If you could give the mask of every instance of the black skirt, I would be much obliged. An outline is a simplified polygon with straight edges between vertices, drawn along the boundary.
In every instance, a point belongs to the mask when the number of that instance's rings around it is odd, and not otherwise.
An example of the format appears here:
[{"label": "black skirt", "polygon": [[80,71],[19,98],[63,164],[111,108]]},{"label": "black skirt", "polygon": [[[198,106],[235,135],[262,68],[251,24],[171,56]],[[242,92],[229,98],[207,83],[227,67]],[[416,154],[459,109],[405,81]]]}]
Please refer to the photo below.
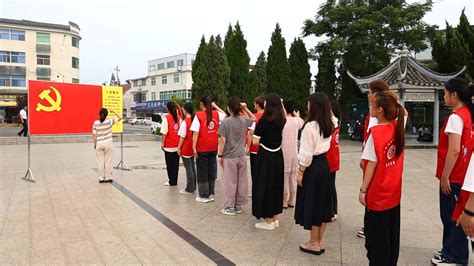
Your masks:
[{"label": "black skirt", "polygon": [[252,186],[252,213],[257,219],[264,218],[271,218],[275,215],[282,213],[284,176],[284,168],[283,155],[281,149],[276,152],[270,152],[261,147],[260,147],[257,158],[255,173]]},{"label": "black skirt", "polygon": [[307,230],[311,230],[312,226],[320,226],[324,223],[330,222],[334,215],[334,210],[332,198],[331,179],[328,162],[325,153],[321,155],[314,156],[310,166],[306,168],[303,177],[302,187],[298,186],[295,210],[295,217],[296,223],[302,226]]}]

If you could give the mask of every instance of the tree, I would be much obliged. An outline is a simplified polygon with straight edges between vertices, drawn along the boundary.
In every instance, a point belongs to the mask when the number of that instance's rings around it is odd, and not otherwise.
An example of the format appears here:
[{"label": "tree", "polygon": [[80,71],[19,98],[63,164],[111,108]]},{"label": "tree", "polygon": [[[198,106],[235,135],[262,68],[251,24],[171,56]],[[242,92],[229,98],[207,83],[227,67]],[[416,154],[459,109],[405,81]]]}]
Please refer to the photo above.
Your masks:
[{"label": "tree", "polygon": [[330,73],[335,65],[340,78],[340,83],[342,87],[342,99],[350,99],[361,96],[356,85],[346,74],[347,69],[357,76],[364,76],[373,74],[384,67],[390,62],[390,58],[405,45],[412,51],[418,52],[428,48],[424,41],[434,35],[435,28],[424,22],[423,18],[427,12],[431,10],[432,2],[428,1],[421,3],[408,4],[403,1],[387,0],[369,1],[369,5],[360,0],[353,3],[346,3],[334,4],[332,0],[321,5],[314,19],[309,19],[304,22],[303,31],[303,36],[311,36],[322,37],[326,39],[310,50],[311,57],[316,59],[323,58],[327,55],[319,55],[328,49],[335,59],[335,64],[323,64],[324,72]]},{"label": "tree", "polygon": [[267,79],[268,91],[278,93],[281,97],[286,98],[290,96],[291,84],[289,63],[288,63],[285,43],[285,39],[283,38],[281,32],[281,28],[277,22],[275,30],[272,34],[271,40],[271,44],[268,51],[267,66]]},{"label": "tree", "polygon": [[434,38],[433,42],[433,46],[432,55],[434,60],[437,64],[437,71],[445,73],[450,73],[459,71],[463,66],[468,66],[471,60],[472,60],[468,45],[464,40],[457,29],[453,27],[446,23],[445,37],[440,33]]},{"label": "tree", "polygon": [[321,45],[317,54],[318,64],[318,72],[316,76],[316,90],[325,92],[331,99],[335,99],[335,89],[337,80],[336,73],[336,68],[335,64],[336,60],[336,56],[332,50],[326,45]]},{"label": "tree", "polygon": [[227,59],[229,64],[230,70],[230,83],[229,96],[238,96],[241,98],[249,93],[248,81],[249,65],[250,59],[247,50],[247,42],[244,37],[243,33],[239,24],[238,21],[233,31],[231,25],[229,25],[229,29],[227,34],[225,38],[225,51]]},{"label": "tree", "polygon": [[[192,87],[191,93],[192,91],[192,99],[195,106],[198,106],[198,102],[200,98],[199,96],[204,89],[203,87],[202,89],[203,82],[201,82],[204,68],[203,70],[201,67],[207,54],[207,44],[205,38],[205,36],[203,35],[194,61],[192,65],[192,78],[193,82]],[[198,95],[195,94],[198,93]]]},{"label": "tree", "polygon": [[470,55],[470,60],[468,60],[467,65],[468,68],[466,72],[469,76],[467,77],[471,80],[472,80],[474,79],[474,31],[469,22],[465,14],[465,9],[463,9],[460,17],[460,21],[457,29],[458,29],[460,35],[468,47],[471,57]]},{"label": "tree", "polygon": [[269,92],[268,88],[267,77],[267,62],[265,57],[265,53],[262,51],[257,59],[256,63],[253,68],[252,72],[255,72],[255,74],[257,82],[257,87],[256,89],[257,95],[262,95]]},{"label": "tree", "polygon": [[290,98],[292,98],[296,101],[296,105],[297,109],[302,110],[307,110],[307,100],[309,95],[309,91],[311,86],[311,77],[310,66],[308,62],[308,53],[306,49],[305,45],[301,38],[298,38],[293,41],[290,48],[290,52],[288,61],[290,66],[291,90],[288,94]]},{"label": "tree", "polygon": [[[222,45],[222,40],[219,35],[217,37],[211,36],[210,40],[199,59],[201,60],[198,64],[197,69],[193,69],[193,81],[193,102],[196,103],[204,96],[209,96],[214,98],[219,105],[223,106],[226,102],[228,94],[230,72],[225,54]],[[196,60],[199,58],[196,55]]]}]

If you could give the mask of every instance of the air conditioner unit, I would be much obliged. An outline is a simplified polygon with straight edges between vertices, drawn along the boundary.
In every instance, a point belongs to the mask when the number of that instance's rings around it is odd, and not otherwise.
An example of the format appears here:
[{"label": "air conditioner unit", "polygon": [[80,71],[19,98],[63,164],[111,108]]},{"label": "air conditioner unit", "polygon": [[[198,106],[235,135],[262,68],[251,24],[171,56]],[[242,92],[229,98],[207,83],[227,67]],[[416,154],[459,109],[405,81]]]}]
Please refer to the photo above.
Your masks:
[{"label": "air conditioner unit", "polygon": [[177,66],[177,71],[180,72],[182,71],[182,66]]}]

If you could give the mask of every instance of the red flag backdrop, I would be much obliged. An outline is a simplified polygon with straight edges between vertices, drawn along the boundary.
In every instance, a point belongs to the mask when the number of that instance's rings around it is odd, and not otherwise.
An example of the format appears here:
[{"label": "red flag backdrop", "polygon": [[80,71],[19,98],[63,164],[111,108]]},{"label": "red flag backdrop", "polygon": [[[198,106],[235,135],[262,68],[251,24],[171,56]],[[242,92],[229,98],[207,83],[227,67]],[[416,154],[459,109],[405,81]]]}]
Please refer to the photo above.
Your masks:
[{"label": "red flag backdrop", "polygon": [[91,133],[93,122],[98,119],[99,110],[102,106],[102,86],[75,84],[71,84],[51,82],[29,81],[29,91],[28,96],[29,104],[28,108],[29,114],[29,130],[31,135],[40,134],[68,134]]}]

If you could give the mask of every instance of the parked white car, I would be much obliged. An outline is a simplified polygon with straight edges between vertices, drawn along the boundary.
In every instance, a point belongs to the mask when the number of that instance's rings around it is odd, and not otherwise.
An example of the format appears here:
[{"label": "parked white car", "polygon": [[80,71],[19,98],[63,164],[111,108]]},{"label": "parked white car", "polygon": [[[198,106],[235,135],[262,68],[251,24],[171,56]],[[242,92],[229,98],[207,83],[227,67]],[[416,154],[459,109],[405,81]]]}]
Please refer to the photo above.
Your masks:
[{"label": "parked white car", "polygon": [[142,124],[147,125],[151,125],[153,121],[152,122],[152,117],[145,117],[142,122]]},{"label": "parked white car", "polygon": [[142,117],[136,117],[130,120],[130,124],[136,125],[138,124],[142,124],[142,121],[145,119]]},{"label": "parked white car", "polygon": [[162,125],[160,124],[162,123],[156,122],[153,121],[150,126],[150,130],[152,134],[156,132],[157,128],[161,128]]}]

